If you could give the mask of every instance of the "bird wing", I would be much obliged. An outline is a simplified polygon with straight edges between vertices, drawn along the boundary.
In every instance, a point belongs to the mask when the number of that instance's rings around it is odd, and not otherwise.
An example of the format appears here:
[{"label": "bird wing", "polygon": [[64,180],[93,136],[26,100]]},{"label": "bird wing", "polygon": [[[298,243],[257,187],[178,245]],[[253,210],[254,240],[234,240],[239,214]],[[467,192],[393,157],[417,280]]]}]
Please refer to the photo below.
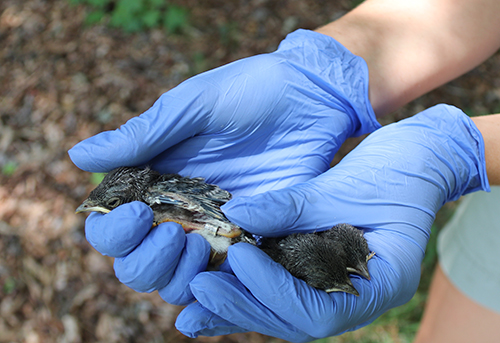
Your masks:
[{"label": "bird wing", "polygon": [[175,174],[171,174],[164,177],[149,188],[146,200],[150,205],[155,204],[170,204],[193,212],[202,213],[206,213],[218,219],[223,219],[224,217],[219,207],[232,198],[230,193],[214,185],[208,184],[201,178],[186,178]]}]

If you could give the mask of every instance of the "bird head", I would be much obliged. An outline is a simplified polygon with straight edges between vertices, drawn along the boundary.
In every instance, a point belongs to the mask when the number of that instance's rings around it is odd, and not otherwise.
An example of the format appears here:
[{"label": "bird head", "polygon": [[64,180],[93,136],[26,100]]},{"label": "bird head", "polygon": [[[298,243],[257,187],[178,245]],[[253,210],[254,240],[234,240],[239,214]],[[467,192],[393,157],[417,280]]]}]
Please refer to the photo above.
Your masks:
[{"label": "bird head", "polygon": [[159,177],[159,173],[148,168],[143,169],[134,167],[120,167],[113,170],[107,174],[99,185],[90,193],[88,198],[76,209],[76,213],[87,212],[93,211],[103,213],[107,213],[122,204],[134,201],[143,201],[142,195],[149,184]]},{"label": "bird head", "polygon": [[351,225],[347,224],[338,224],[329,230],[320,233],[327,238],[340,242],[346,252],[346,263],[348,272],[362,276],[370,281],[370,276],[367,264],[368,260],[372,258],[375,253],[370,251],[368,244],[363,235],[362,231]]},{"label": "bird head", "polygon": [[[341,242],[331,239],[325,239],[324,236],[317,233],[311,233],[307,234],[292,234],[280,240],[275,247],[275,251],[270,251],[270,256],[277,262],[281,264],[294,276],[305,281],[309,285],[316,288],[324,290],[328,293],[340,291],[352,294],[358,296],[359,294],[353,285],[348,275],[346,265],[346,253]],[[268,247],[263,250],[268,253]]]}]

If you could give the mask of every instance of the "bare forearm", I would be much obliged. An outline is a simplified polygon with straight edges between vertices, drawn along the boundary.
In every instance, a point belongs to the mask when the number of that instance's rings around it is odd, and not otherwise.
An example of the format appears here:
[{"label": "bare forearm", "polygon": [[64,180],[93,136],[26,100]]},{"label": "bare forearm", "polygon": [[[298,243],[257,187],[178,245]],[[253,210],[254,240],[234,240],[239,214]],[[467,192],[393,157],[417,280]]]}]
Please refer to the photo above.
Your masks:
[{"label": "bare forearm", "polygon": [[472,118],[472,119],[480,131],[483,137],[485,145],[485,152],[486,166],[489,182],[492,185],[500,185],[500,114],[493,114],[495,115],[481,116]]},{"label": "bare forearm", "polygon": [[340,19],[318,29],[316,31],[333,37],[355,54],[364,58],[368,65],[370,78],[370,99],[377,116],[381,116],[396,109],[423,94],[455,78],[473,68],[493,54],[500,46],[500,0],[415,0],[411,1],[391,0],[368,0]]}]

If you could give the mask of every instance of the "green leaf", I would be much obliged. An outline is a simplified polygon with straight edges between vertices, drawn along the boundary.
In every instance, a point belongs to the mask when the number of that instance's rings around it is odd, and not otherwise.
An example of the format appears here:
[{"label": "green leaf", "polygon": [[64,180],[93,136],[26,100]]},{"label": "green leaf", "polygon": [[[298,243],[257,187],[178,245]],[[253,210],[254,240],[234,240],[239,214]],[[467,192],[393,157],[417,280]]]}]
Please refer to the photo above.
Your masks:
[{"label": "green leaf", "polygon": [[130,33],[139,31],[144,27],[139,14],[142,9],[143,1],[137,0],[138,1],[125,0],[121,0],[117,5],[111,16],[110,25],[121,28],[125,31]]},{"label": "green leaf", "polygon": [[123,27],[123,28],[126,32],[131,33],[142,31],[144,26],[140,20],[134,18],[126,23]]},{"label": "green leaf", "polygon": [[103,8],[107,6],[109,4],[110,0],[85,0],[88,4],[97,8]]},{"label": "green leaf", "polygon": [[149,28],[151,28],[155,27],[159,24],[160,18],[160,11],[156,10],[147,10],[142,16],[142,20],[145,25]]},{"label": "green leaf", "polygon": [[145,8],[145,0],[119,0],[119,1],[116,8],[121,7],[128,10],[131,13],[135,13],[139,12]]},{"label": "green leaf", "polygon": [[16,282],[14,278],[12,277],[8,277],[5,281],[3,285],[3,289],[6,294],[9,294],[13,292],[16,288]]},{"label": "green leaf", "polygon": [[106,174],[107,173],[92,173],[91,176],[91,180],[90,180],[93,185],[97,185],[101,183]]},{"label": "green leaf", "polygon": [[[100,22],[109,16],[109,20],[108,24],[113,27],[119,28],[129,33],[157,27],[162,24],[168,32],[175,32],[179,31],[188,25],[188,10],[182,6],[168,5],[168,1],[162,0],[67,0],[73,4],[85,4],[89,12],[85,20],[86,25],[92,25]],[[115,6],[108,6],[113,3]]]},{"label": "green leaf", "polygon": [[105,15],[105,13],[101,10],[97,10],[89,13],[87,15],[85,19],[85,24],[87,25],[91,25],[99,23],[103,18]]},{"label": "green leaf", "polygon": [[188,12],[185,8],[177,6],[172,5],[167,8],[164,18],[164,26],[168,31],[172,33],[178,31],[186,26],[188,22]]},{"label": "green leaf", "polygon": [[14,174],[18,167],[18,165],[17,163],[13,161],[8,161],[10,162],[5,163],[2,168],[1,171],[3,175],[7,176],[11,176]]},{"label": "green leaf", "polygon": [[126,8],[116,7],[111,16],[110,23],[112,26],[119,27],[123,27],[128,21],[132,20],[132,16],[131,14]]},{"label": "green leaf", "polygon": [[166,5],[166,1],[164,0],[149,0],[147,1],[150,6],[151,7],[155,9],[159,9],[165,6]]}]

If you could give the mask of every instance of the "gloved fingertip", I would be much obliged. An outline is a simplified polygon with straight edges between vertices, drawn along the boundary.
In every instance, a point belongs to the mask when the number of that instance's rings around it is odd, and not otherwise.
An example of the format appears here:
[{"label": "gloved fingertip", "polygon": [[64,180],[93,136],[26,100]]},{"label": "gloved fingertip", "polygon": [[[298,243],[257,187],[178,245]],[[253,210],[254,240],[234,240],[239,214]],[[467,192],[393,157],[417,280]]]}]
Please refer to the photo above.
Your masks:
[{"label": "gloved fingertip", "polygon": [[[263,283],[259,281],[263,274],[263,273],[268,274],[270,279],[287,279],[290,286],[294,283],[290,280],[294,279],[283,267],[274,261],[264,252],[258,248],[249,244],[239,243],[229,247],[227,259],[237,278],[250,289],[254,286],[259,288],[258,284],[265,286],[268,282]],[[282,285],[286,284],[280,281],[281,286]]]},{"label": "gloved fingertip", "polygon": [[189,285],[192,293],[199,303],[211,311],[218,313],[223,310],[227,303],[231,303],[237,301],[234,297],[235,295],[234,290],[238,290],[238,292],[246,292],[243,285],[238,281],[234,275],[229,274],[222,272],[203,272],[196,275]]},{"label": "gloved fingertip", "polygon": [[114,267],[117,278],[123,283],[129,287],[139,292],[149,292],[163,288],[169,283],[177,265],[185,245],[186,236],[182,227],[176,223],[168,222],[155,227],[148,233],[136,248],[127,255],[123,257],[115,259]]},{"label": "gloved fingertip", "polygon": [[223,263],[219,266],[219,270],[226,273],[230,274],[234,274],[232,270],[231,266],[227,258],[223,261]]},{"label": "gloved fingertip", "polygon": [[196,276],[189,284],[189,286],[195,297],[199,294],[203,296],[206,289],[212,287],[210,286],[211,282],[210,280],[211,278],[211,273],[207,272],[203,272],[196,275]]},{"label": "gloved fingertip", "polygon": [[126,163],[130,150],[122,144],[115,144],[113,141],[113,131],[105,131],[79,142],[68,151],[69,156],[72,162],[80,169],[91,172],[107,172],[117,167],[128,164]]},{"label": "gloved fingertip", "polygon": [[166,286],[158,290],[160,297],[168,303],[176,305],[187,305],[195,300],[190,288],[189,284],[197,274],[206,270],[211,250],[210,244],[200,235],[194,234],[188,234],[186,237],[185,247],[171,280]]},{"label": "gloved fingertip", "polygon": [[79,142],[69,150],[68,149],[68,154],[71,161],[79,168],[86,171],[90,171],[86,168],[86,164],[85,162],[89,160],[88,154],[86,153],[85,149],[82,149],[81,144],[83,142]]},{"label": "gloved fingertip", "polygon": [[247,332],[247,330],[243,329],[220,317],[210,311],[197,302],[189,305],[179,314],[175,323],[176,328],[184,335],[191,338],[195,338],[200,335],[207,336],[214,336],[235,333]]},{"label": "gloved fingertip", "polygon": [[138,245],[149,231],[151,227],[153,219],[153,214],[151,208],[144,203],[136,202],[124,204],[107,214],[91,213],[87,219],[85,229],[87,239],[92,246],[103,255],[115,257],[122,257],[126,255]]},{"label": "gloved fingertip", "polygon": [[228,249],[228,255],[227,259],[230,264],[236,263],[238,261],[244,261],[248,259],[251,261],[256,258],[270,258],[266,253],[257,247],[251,244],[245,243],[238,243],[231,245]]},{"label": "gloved fingertip", "polygon": [[237,197],[224,204],[221,208],[228,219],[248,231],[254,234],[267,236],[278,235],[283,235],[284,231],[292,227],[296,221],[300,213],[300,209],[294,206],[295,203],[293,195],[286,189],[278,191],[271,191],[253,196],[249,197]]}]

